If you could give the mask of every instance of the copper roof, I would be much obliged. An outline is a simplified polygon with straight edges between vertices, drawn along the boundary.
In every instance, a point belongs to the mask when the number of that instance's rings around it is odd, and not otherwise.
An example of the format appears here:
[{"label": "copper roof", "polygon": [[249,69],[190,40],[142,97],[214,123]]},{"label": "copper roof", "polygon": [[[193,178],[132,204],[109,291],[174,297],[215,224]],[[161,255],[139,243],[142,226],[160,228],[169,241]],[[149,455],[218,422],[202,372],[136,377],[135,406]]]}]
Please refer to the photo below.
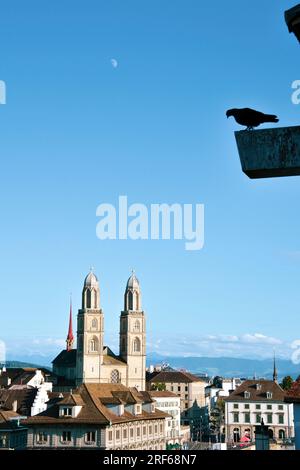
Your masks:
[{"label": "copper roof", "polygon": [[[225,397],[223,401],[230,401],[228,402],[237,401],[266,401],[270,402],[275,401],[284,401],[285,392],[282,389],[277,383],[271,380],[245,380],[237,389],[230,393],[229,397]],[[244,392],[249,392],[250,394],[249,398],[245,398]],[[272,398],[267,398],[267,392],[272,392]],[[259,387],[256,386],[259,385]]]},{"label": "copper roof", "polygon": [[76,355],[77,351],[76,349],[72,349],[68,351],[66,350],[62,350],[58,355],[52,362],[55,366],[72,367],[76,367]]}]

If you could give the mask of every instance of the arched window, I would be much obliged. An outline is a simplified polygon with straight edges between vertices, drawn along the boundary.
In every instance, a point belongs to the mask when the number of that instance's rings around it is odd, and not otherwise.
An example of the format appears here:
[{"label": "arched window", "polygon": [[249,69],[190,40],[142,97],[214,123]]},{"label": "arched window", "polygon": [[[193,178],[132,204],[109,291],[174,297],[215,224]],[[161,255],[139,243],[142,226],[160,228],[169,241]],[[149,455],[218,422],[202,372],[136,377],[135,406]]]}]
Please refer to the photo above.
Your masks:
[{"label": "arched window", "polygon": [[140,352],[141,348],[140,338],[139,340],[139,338],[135,338],[133,344],[133,352]]},{"label": "arched window", "polygon": [[120,381],[120,376],[119,371],[115,369],[111,373],[111,383],[119,383]]},{"label": "arched window", "polygon": [[133,294],[133,310],[137,311],[138,309],[139,311],[139,307],[138,303],[139,297],[137,292],[135,291]]},{"label": "arched window", "polygon": [[121,346],[122,352],[125,352],[126,346],[125,338],[122,338],[122,342]]},{"label": "arched window", "polygon": [[94,291],[94,297],[93,308],[97,309],[97,293],[95,289]]},{"label": "arched window", "polygon": [[279,439],[285,439],[285,430],[281,429],[280,428],[279,432],[278,436],[279,434]]},{"label": "arched window", "polygon": [[139,332],[140,330],[140,323],[137,319],[134,324],[134,331],[135,331]]},{"label": "arched window", "polygon": [[88,289],[86,292],[86,308],[91,308],[91,291]]},{"label": "arched window", "polygon": [[97,329],[98,325],[97,319],[95,318],[93,318],[92,323],[92,327],[93,329]]},{"label": "arched window", "polygon": [[90,340],[89,345],[89,352],[97,352],[98,350],[98,339],[95,337],[94,337]]},{"label": "arched window", "polygon": [[133,310],[133,294],[130,290],[128,293],[128,310]]},{"label": "arched window", "polygon": [[240,440],[240,433],[239,428],[234,428],[233,433],[233,438],[234,442],[239,442]]}]

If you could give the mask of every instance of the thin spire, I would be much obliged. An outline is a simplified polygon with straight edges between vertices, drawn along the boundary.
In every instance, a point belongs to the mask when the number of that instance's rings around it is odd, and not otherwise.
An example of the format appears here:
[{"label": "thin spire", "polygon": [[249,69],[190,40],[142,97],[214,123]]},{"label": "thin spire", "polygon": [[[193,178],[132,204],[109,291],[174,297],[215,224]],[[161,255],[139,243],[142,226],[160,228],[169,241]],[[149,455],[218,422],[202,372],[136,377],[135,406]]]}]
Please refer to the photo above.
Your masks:
[{"label": "thin spire", "polygon": [[70,296],[70,309],[69,322],[68,335],[66,340],[67,348],[66,347],[67,351],[73,350],[72,349],[74,341],[74,338],[72,324],[72,296]]},{"label": "thin spire", "polygon": [[273,368],[273,381],[277,383],[278,379],[277,367],[276,366],[275,350],[274,348],[274,353]]}]

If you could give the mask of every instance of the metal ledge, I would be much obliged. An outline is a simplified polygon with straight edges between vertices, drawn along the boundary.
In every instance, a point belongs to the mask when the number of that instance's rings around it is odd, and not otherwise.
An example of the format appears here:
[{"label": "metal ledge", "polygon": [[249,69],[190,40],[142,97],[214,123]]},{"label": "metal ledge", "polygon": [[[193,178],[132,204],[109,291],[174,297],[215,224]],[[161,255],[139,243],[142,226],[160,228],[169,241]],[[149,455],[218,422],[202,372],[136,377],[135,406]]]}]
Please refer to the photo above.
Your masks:
[{"label": "metal ledge", "polygon": [[235,132],[235,136],[243,172],[250,178],[262,178],[300,175],[300,126],[287,127],[248,131],[239,131]]}]

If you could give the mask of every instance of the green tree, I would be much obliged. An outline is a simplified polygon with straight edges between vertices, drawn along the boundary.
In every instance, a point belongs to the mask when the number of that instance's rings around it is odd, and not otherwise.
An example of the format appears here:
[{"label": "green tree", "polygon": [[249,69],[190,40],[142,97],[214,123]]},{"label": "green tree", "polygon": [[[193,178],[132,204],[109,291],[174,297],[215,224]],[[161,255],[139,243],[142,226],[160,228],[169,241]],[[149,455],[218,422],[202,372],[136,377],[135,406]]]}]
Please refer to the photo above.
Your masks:
[{"label": "green tree", "polygon": [[280,384],[281,388],[284,390],[289,390],[291,387],[294,381],[293,381],[292,377],[288,375],[289,376],[285,376]]},{"label": "green tree", "polygon": [[166,389],[166,384],[164,383],[154,383],[153,385],[152,383],[151,389],[157,391],[165,391]]}]

